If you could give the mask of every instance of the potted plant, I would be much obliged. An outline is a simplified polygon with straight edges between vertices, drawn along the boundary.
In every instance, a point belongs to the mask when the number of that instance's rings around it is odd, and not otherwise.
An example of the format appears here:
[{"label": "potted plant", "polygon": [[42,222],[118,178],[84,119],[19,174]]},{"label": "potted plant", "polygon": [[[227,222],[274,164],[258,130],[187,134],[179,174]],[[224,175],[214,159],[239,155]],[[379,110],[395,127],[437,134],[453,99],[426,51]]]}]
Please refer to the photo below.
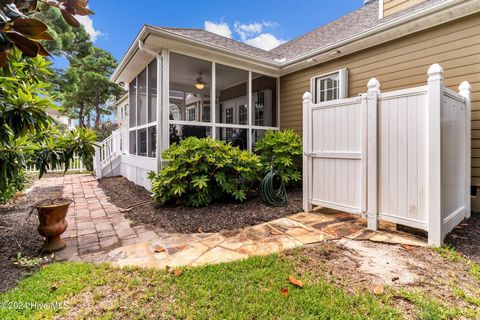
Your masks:
[{"label": "potted plant", "polygon": [[[40,179],[49,170],[54,170],[59,167],[63,166],[65,172],[69,169],[69,165],[76,154],[88,165],[92,160],[95,152],[94,143],[96,136],[94,132],[88,129],[80,128],[70,132],[62,131],[54,127],[48,129],[48,136],[43,132],[40,140],[37,146],[31,155],[30,161],[34,163],[39,173]],[[71,199],[59,198],[54,199],[47,199],[36,204],[32,210],[36,209],[40,223],[37,231],[45,238],[45,242],[42,248],[42,252],[53,252],[61,250],[67,246],[61,236],[68,226],[66,219],[69,205],[73,202]]]}]

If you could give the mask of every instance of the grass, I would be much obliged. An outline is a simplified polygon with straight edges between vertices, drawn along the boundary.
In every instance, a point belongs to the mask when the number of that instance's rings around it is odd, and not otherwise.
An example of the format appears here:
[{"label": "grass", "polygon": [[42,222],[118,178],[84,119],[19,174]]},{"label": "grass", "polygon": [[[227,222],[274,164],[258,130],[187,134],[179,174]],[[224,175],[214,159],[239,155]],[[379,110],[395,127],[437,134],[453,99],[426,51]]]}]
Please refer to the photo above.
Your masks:
[{"label": "grass", "polygon": [[[21,319],[61,317],[73,318],[130,319],[155,318],[214,319],[234,318],[239,319],[298,319],[401,319],[400,313],[392,307],[384,305],[370,293],[348,294],[323,280],[314,279],[312,274],[298,275],[291,260],[279,255],[256,257],[232,263],[185,269],[179,277],[165,271],[140,269],[116,269],[103,264],[99,266],[83,263],[59,263],[48,266],[31,277],[24,279],[13,291],[0,295],[0,305],[6,301],[47,303],[52,302],[66,302],[66,309],[34,309],[14,310],[0,309],[0,319]],[[297,288],[289,284],[288,278],[291,274],[304,281],[304,288]],[[281,288],[288,288],[288,296],[281,295]]]},{"label": "grass", "polygon": [[[11,292],[0,294],[0,319],[48,319],[53,318],[84,319],[232,319],[403,319],[402,314],[396,302],[399,296],[411,304],[418,319],[455,319],[460,318],[473,319],[480,318],[479,308],[473,308],[480,304],[480,291],[451,282],[453,296],[468,304],[459,307],[451,301],[441,300],[422,288],[386,288],[386,293],[379,296],[372,295],[371,290],[355,290],[347,292],[336,286],[322,269],[314,253],[311,257],[306,249],[262,257],[255,257],[230,263],[183,269],[180,275],[162,270],[131,268],[118,269],[107,265],[96,265],[85,263],[55,263],[24,279]],[[480,266],[466,259],[450,248],[437,248],[437,252],[445,259],[456,264],[467,263],[470,274],[480,286]],[[56,302],[61,304],[46,309],[25,308],[14,310],[2,307],[5,302],[34,302],[38,305]],[[297,288],[288,282],[290,274],[304,282],[303,288]],[[288,288],[288,296],[281,293],[283,288]]]}]

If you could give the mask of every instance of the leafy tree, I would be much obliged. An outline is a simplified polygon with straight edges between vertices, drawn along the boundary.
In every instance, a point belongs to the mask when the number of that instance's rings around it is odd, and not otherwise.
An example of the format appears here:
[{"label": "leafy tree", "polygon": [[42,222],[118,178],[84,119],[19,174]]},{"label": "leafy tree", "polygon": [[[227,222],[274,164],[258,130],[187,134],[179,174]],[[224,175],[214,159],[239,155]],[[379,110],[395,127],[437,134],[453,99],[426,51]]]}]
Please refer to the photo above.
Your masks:
[{"label": "leafy tree", "polygon": [[59,9],[55,8],[51,8],[50,10],[43,11],[36,13],[33,17],[42,21],[48,25],[48,33],[52,36],[52,41],[41,41],[42,45],[54,56],[81,57],[88,55],[90,53],[93,46],[89,35],[83,27],[74,28],[65,21]]},{"label": "leafy tree", "polygon": [[17,183],[21,180],[23,169],[30,163],[35,164],[40,171],[40,177],[49,170],[54,169],[64,163],[68,170],[68,163],[76,153],[86,160],[94,154],[93,144],[95,139],[95,134],[81,129],[70,133],[61,130],[47,114],[47,109],[56,108],[52,101],[49,90],[50,85],[44,81],[51,75],[50,63],[44,57],[29,58],[23,56],[20,50],[13,49],[6,66],[0,69],[0,199],[6,199],[6,195],[12,192],[12,186],[17,187]]},{"label": "leafy tree", "polygon": [[91,15],[93,12],[87,8],[88,0],[0,0],[0,67],[4,67],[7,63],[11,50],[15,47],[21,50],[24,55],[29,57],[48,56],[48,52],[40,42],[42,40],[54,40],[48,30],[48,26],[40,20],[31,17],[40,11],[46,12],[52,7],[58,8],[63,18],[70,26],[79,28],[80,24],[74,15]]},{"label": "leafy tree", "polygon": [[[91,53],[85,57],[77,58],[69,58],[70,64],[66,71],[62,77],[63,79],[60,86],[63,97],[62,102],[65,109],[71,114],[77,114],[81,128],[90,124],[88,120],[91,109],[94,113],[95,119],[94,127],[97,131],[100,128],[102,115],[112,114],[108,102],[121,96],[125,91],[119,86],[111,82],[110,78],[118,64],[115,58],[108,52],[100,48],[93,47]],[[84,121],[86,116],[87,122]]]}]

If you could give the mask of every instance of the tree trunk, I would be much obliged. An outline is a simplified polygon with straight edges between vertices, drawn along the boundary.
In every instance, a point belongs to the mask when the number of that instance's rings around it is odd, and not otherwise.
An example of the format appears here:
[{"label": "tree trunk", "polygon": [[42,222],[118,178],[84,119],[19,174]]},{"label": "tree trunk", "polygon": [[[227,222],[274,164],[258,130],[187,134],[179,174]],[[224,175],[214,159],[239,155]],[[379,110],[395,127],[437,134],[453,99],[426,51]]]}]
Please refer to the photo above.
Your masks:
[{"label": "tree trunk", "polygon": [[94,127],[96,130],[100,127],[101,121],[101,109],[99,99],[99,98],[97,95],[95,106],[95,122]]},{"label": "tree trunk", "polygon": [[91,115],[89,111],[87,114],[87,118],[86,127],[89,128],[91,127]]},{"label": "tree trunk", "polygon": [[79,127],[81,128],[85,127],[84,118],[84,106],[83,103],[80,107],[78,116],[79,120]]}]

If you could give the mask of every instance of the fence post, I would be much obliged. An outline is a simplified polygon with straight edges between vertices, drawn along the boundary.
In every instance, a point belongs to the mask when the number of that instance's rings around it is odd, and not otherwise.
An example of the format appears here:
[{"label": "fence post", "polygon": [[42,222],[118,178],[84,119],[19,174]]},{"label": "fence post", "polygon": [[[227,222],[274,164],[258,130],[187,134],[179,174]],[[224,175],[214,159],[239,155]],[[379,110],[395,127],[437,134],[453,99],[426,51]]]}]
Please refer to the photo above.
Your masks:
[{"label": "fence post", "polygon": [[471,85],[466,80],[460,84],[459,89],[459,94],[465,98],[465,163],[465,208],[466,212],[465,216],[467,219],[471,217],[471,152]]},{"label": "fence post", "polygon": [[310,113],[312,100],[312,96],[310,92],[306,92],[303,96],[303,163],[303,208],[305,212],[310,212],[313,210],[312,201],[312,183],[311,185],[312,177],[312,158],[308,155],[311,151],[310,143],[311,135],[311,115]]},{"label": "fence post", "polygon": [[443,241],[443,235],[442,228],[443,226],[441,206],[441,184],[442,180],[441,175],[441,112],[443,100],[443,68],[438,64],[433,64],[428,71],[427,117],[427,183],[426,198],[427,202],[426,209],[428,213],[428,244],[435,246],[440,246]]},{"label": "fence post", "polygon": [[95,148],[94,169],[97,180],[98,179],[102,178],[102,161],[101,157],[102,147],[95,147]]},{"label": "fence post", "polygon": [[367,184],[367,205],[368,229],[373,230],[378,230],[378,145],[377,141],[378,137],[378,102],[380,91],[380,84],[378,80],[373,78],[368,81],[367,106]]}]

